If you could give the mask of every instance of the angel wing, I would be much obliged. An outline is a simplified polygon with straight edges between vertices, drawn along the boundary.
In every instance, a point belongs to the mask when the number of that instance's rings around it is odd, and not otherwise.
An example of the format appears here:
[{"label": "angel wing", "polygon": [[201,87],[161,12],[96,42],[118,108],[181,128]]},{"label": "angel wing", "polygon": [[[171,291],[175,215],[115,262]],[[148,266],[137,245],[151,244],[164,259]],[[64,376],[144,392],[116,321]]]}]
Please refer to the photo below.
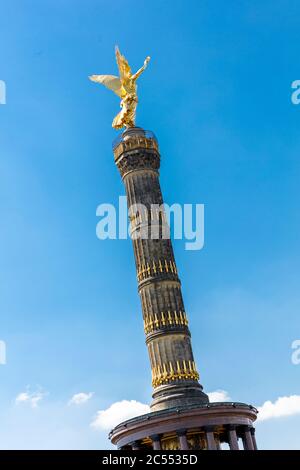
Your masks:
[{"label": "angel wing", "polygon": [[116,59],[119,70],[120,76],[121,81],[125,79],[128,79],[131,74],[131,69],[126,59],[120,52],[118,46],[116,46],[115,51],[116,55]]},{"label": "angel wing", "polygon": [[90,80],[102,84],[115,93],[120,97],[121,97],[121,81],[119,77],[112,75],[93,75],[88,77]]}]

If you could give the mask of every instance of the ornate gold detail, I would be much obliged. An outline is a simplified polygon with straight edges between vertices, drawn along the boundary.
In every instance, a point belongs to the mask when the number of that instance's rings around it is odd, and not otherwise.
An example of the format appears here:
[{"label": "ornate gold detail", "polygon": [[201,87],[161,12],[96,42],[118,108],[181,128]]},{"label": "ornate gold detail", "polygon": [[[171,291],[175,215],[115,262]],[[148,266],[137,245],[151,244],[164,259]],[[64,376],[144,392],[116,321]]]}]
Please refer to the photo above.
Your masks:
[{"label": "ornate gold detail", "polygon": [[204,433],[194,432],[187,434],[187,440],[189,448],[189,449],[194,450],[203,450],[207,449],[207,442]]},{"label": "ornate gold detail", "polygon": [[161,444],[162,450],[170,450],[174,451],[175,450],[180,450],[180,445],[177,436],[173,436],[175,437],[164,438],[161,440]]},{"label": "ornate gold detail", "polygon": [[156,276],[160,274],[161,273],[170,273],[177,274],[177,269],[174,261],[170,260],[169,261],[165,260],[162,261],[160,260],[157,262],[151,260],[150,263],[144,264],[143,264],[138,268],[137,277],[138,281],[141,281],[149,277]]},{"label": "ornate gold detail", "polygon": [[112,75],[93,75],[88,78],[93,81],[102,84],[119,96],[121,99],[120,105],[122,109],[118,115],[113,119],[112,127],[119,130],[125,126],[126,128],[135,127],[136,108],[138,102],[136,81],[146,68],[150,59],[149,55],[145,60],[143,65],[137,72],[133,74],[126,58],[122,55],[117,46],[115,49],[117,63],[120,75],[119,77]]},{"label": "ornate gold detail", "polygon": [[144,328],[146,335],[165,326],[174,326],[178,325],[183,326],[188,326],[188,321],[186,313],[183,311],[169,311],[165,312],[161,312],[158,314],[146,314],[144,318]]},{"label": "ornate gold detail", "polygon": [[177,380],[199,380],[199,375],[196,369],[196,365],[194,361],[184,361],[176,361],[176,363],[172,362],[164,363],[160,365],[154,366],[152,370],[152,386],[155,387]]}]

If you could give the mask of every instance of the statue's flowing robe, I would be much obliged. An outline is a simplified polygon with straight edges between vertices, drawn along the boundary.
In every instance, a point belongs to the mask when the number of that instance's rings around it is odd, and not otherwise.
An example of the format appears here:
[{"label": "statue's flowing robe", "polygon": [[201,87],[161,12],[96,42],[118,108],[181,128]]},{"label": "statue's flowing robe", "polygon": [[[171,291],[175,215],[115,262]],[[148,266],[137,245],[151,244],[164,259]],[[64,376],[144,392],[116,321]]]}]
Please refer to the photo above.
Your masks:
[{"label": "statue's flowing robe", "polygon": [[136,94],[128,94],[122,99],[121,104],[122,109],[114,119],[112,125],[112,127],[116,129],[120,129],[124,127],[124,126],[129,127],[135,127],[135,118],[137,103],[137,98]]},{"label": "statue's flowing robe", "polygon": [[120,129],[125,126],[128,127],[135,127],[135,121],[136,109],[138,101],[137,94],[137,88],[136,81],[127,76],[125,79],[125,77],[121,80],[121,84],[120,95],[122,99],[120,105],[122,109],[118,115],[114,119],[112,125],[113,128]]}]

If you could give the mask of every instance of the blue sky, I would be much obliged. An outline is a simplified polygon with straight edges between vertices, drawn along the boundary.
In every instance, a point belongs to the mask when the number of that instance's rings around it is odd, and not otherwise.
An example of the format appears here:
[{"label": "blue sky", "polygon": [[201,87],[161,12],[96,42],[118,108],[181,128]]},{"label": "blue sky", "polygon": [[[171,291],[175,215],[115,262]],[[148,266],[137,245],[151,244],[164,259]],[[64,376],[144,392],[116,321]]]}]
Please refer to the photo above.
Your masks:
[{"label": "blue sky", "polygon": [[[112,157],[111,144],[116,135],[110,124],[119,107],[117,96],[87,80],[88,74],[117,72],[114,56],[115,43],[125,53],[134,69],[140,67],[148,53],[152,61],[139,83],[138,125],[156,132],[162,155],[161,180],[166,203],[205,203],[205,245],[202,251],[186,251],[182,240],[174,244],[187,312],[190,319],[194,352],[205,391],[226,390],[232,399],[260,406],[266,401],[299,394],[300,367],[291,363],[291,342],[300,338],[299,306],[299,193],[300,107],[291,104],[291,82],[299,78],[299,2],[291,0],[189,1],[126,1],[107,2],[100,0],[25,1],[7,0],[0,4],[0,77],[7,85],[7,105],[0,105],[1,184],[0,189],[1,230],[0,235],[0,339],[7,343],[7,364],[0,367],[0,448],[108,448],[107,433],[89,426],[97,412],[123,400],[151,401],[150,375],[130,240],[99,241],[96,237],[96,207],[103,202],[116,204],[124,189]],[[260,448],[300,448],[300,409],[289,416],[273,417],[256,425]],[[94,392],[92,397],[79,405],[68,403],[74,394]],[[15,402],[20,393],[28,393],[25,402]],[[32,404],[32,394],[41,394],[36,407]]]}]

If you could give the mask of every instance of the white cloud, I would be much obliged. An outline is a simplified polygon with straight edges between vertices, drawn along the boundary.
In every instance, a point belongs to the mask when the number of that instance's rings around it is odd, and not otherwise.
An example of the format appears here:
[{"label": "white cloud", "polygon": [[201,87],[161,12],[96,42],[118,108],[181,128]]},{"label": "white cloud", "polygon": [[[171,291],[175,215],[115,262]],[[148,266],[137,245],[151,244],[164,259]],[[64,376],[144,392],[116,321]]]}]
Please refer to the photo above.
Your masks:
[{"label": "white cloud", "polygon": [[94,419],[91,424],[92,427],[96,429],[106,430],[110,430],[120,423],[128,419],[144,414],[149,413],[150,409],[149,405],[144,404],[134,400],[122,400],[122,401],[114,403],[107,409],[98,411]]},{"label": "white cloud", "polygon": [[[120,423],[126,420],[140,415],[145,414],[150,412],[150,406],[139,402],[134,400],[123,400],[118,402],[114,403],[107,409],[98,411],[94,419],[91,424],[92,428],[103,430],[110,430]],[[208,394],[209,398],[211,402],[215,402],[226,401],[230,400],[228,392],[223,390],[217,390]]]},{"label": "white cloud", "polygon": [[300,395],[290,395],[292,396],[279,397],[273,404],[271,401],[267,401],[260,407],[258,407],[259,414],[258,415],[258,420],[262,421],[274,418],[276,418],[298,414],[300,414]]},{"label": "white cloud", "polygon": [[85,403],[90,400],[93,395],[94,395],[94,392],[84,393],[86,392],[79,392],[81,393],[74,394],[70,400],[69,399],[68,405],[80,405]]},{"label": "white cloud", "polygon": [[44,397],[46,393],[40,389],[37,390],[33,392],[30,392],[29,388],[27,388],[27,391],[19,393],[16,398],[15,401],[16,405],[23,404],[27,404],[31,407],[33,408],[37,408],[39,403]]},{"label": "white cloud", "polygon": [[[290,396],[279,397],[275,402],[266,401],[262,406],[258,407],[259,414],[258,415],[258,421],[264,421],[269,419],[300,414],[300,395],[292,395]],[[231,401],[230,397],[227,391],[223,390],[218,390],[208,393],[210,402],[214,402]]]},{"label": "white cloud", "polygon": [[210,402],[220,402],[229,401],[230,399],[230,397],[227,391],[223,390],[220,390],[222,389],[207,393],[209,397]]}]

